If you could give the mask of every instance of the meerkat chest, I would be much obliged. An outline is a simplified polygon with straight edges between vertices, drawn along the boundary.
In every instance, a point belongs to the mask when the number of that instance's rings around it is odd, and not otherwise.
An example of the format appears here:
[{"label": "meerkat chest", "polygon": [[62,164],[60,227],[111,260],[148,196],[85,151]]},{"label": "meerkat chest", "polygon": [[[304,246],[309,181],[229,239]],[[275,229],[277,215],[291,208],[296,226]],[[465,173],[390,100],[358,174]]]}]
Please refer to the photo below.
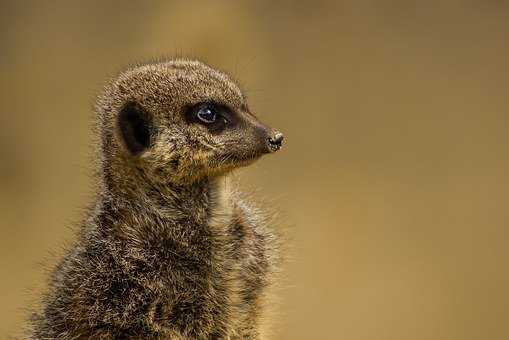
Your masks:
[{"label": "meerkat chest", "polygon": [[214,334],[218,334],[217,338],[223,338],[236,323],[236,318],[239,296],[239,267],[233,245],[234,239],[227,233],[216,230],[211,230],[206,226],[194,226],[195,230],[201,230],[185,240],[178,240],[173,239],[165,241],[164,260],[164,270],[157,274],[156,281],[163,284],[150,290],[159,292],[150,309],[151,318],[156,328],[161,329],[176,330],[183,334],[191,334],[197,338],[209,338]]}]

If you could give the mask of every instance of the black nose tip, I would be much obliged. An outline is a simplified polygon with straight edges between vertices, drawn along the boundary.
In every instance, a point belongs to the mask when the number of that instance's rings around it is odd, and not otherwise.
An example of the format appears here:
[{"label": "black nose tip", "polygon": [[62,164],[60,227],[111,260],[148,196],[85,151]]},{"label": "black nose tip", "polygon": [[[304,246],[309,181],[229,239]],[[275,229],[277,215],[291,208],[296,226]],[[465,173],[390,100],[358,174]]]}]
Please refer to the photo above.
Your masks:
[{"label": "black nose tip", "polygon": [[281,148],[284,137],[282,133],[280,132],[276,132],[268,139],[269,145],[269,146],[272,152],[279,150]]}]

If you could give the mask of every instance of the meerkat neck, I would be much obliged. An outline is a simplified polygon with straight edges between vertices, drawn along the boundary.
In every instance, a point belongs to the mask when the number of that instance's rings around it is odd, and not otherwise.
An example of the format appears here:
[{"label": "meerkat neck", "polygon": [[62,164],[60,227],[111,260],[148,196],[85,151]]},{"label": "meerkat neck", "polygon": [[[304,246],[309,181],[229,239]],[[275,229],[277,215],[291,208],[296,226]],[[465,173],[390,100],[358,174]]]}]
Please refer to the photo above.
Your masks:
[{"label": "meerkat neck", "polygon": [[226,176],[207,178],[189,185],[159,184],[148,184],[141,186],[132,187],[128,190],[111,192],[102,199],[122,210],[142,211],[159,217],[167,221],[173,220],[177,221],[186,220],[201,224],[207,224],[214,228],[226,225],[232,214],[231,191],[230,179]]},{"label": "meerkat neck", "polygon": [[211,228],[220,228],[228,225],[231,220],[233,211],[231,181],[228,176],[224,176],[215,178],[211,184],[210,199],[210,206],[208,210],[208,223]]}]

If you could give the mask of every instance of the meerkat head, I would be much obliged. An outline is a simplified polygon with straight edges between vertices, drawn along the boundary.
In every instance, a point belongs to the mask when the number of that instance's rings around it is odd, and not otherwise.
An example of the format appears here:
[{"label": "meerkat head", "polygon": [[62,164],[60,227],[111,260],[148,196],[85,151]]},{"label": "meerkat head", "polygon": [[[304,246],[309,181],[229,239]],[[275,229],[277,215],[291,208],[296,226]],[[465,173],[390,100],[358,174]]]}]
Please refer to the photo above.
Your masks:
[{"label": "meerkat head", "polygon": [[[261,123],[249,109],[245,97],[234,82],[225,74],[197,61],[180,60],[137,67],[121,74],[108,88],[98,103],[104,162],[110,167],[129,167],[131,171],[141,172],[144,176],[157,181],[167,181],[180,184],[191,183],[204,178],[220,176],[238,167],[247,165],[265,154],[274,152],[280,149],[283,139],[283,134]],[[110,171],[125,171],[119,168]]]}]

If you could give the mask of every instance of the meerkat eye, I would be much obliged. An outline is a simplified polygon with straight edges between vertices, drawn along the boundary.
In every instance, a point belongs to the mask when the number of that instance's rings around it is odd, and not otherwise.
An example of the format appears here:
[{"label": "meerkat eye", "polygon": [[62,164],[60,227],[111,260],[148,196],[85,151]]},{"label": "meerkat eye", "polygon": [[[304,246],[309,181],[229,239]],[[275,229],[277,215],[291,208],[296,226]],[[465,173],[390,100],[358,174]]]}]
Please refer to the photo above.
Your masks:
[{"label": "meerkat eye", "polygon": [[218,112],[217,112],[216,108],[210,105],[204,105],[198,109],[196,114],[197,114],[198,119],[203,122],[208,124],[213,123],[215,122],[218,116]]},{"label": "meerkat eye", "polygon": [[236,120],[235,115],[232,110],[227,107],[227,106],[211,102],[204,102],[188,107],[187,108],[184,115],[186,122],[190,124],[199,124],[205,126],[210,133],[216,134],[220,133],[229,127],[234,127],[236,124]]}]

